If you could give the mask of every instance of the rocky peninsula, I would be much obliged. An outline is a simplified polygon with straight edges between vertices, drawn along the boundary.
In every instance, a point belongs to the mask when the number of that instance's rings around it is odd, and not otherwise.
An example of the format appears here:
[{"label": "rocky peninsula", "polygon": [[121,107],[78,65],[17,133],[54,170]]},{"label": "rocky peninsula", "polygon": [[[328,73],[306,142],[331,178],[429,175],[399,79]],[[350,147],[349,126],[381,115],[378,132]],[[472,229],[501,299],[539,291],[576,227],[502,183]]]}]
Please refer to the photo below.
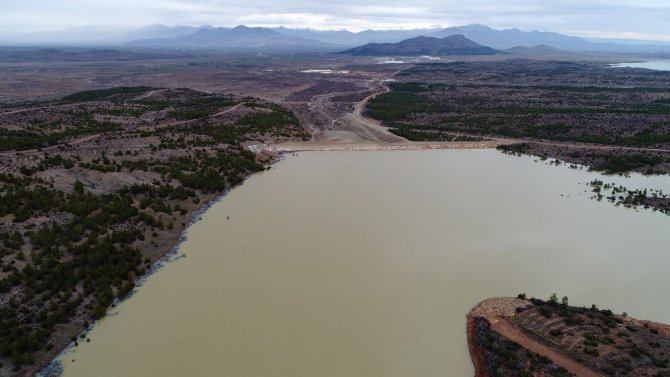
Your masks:
[{"label": "rocky peninsula", "polygon": [[467,331],[469,348],[475,369],[475,377],[514,376],[669,376],[668,359],[670,352],[670,326],[658,323],[631,318],[625,313],[616,315],[609,310],[598,309],[595,305],[590,308],[569,306],[567,296],[561,300],[554,294],[546,301],[534,298],[527,299],[524,293],[515,298],[505,297],[487,299],[476,306],[467,314]]}]

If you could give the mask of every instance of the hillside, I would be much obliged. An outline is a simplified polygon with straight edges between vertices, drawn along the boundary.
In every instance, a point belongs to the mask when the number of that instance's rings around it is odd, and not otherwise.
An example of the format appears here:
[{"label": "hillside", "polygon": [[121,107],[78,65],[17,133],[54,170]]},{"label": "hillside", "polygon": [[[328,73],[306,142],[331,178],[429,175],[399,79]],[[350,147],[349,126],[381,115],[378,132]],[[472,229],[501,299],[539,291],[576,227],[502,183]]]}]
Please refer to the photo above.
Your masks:
[{"label": "hillside", "polygon": [[575,59],[592,59],[593,55],[586,53],[562,50],[546,45],[539,45],[530,47],[524,46],[517,46],[512,48],[501,50],[501,51],[520,58],[558,59],[562,59],[566,60]]},{"label": "hillside", "polygon": [[547,301],[533,298],[527,301],[524,293],[517,298],[495,298],[483,301],[470,311],[467,316],[468,343],[475,368],[475,377],[504,376],[576,376],[580,377],[615,376],[670,376],[668,365],[668,354],[670,350],[670,326],[631,318],[624,314],[618,315],[609,310],[600,310],[594,305],[590,308],[568,306],[567,296],[560,301],[555,294]]},{"label": "hillside", "polygon": [[118,87],[74,93],[58,100],[30,103],[4,108],[0,116],[0,185],[2,192],[0,209],[0,376],[29,375],[52,359],[67,345],[86,341],[76,336],[94,321],[103,317],[111,304],[131,293],[137,280],[146,274],[159,259],[174,247],[195,212],[215,197],[239,184],[251,173],[265,169],[264,165],[273,161],[272,157],[256,155],[244,148],[245,143],[298,141],[310,138],[293,113],[276,104],[253,98],[209,93],[188,89],[166,89],[143,87]]},{"label": "hillside", "polygon": [[421,36],[409,39],[396,43],[371,43],[358,47],[343,51],[342,54],[348,54],[362,56],[373,56],[392,55],[409,56],[432,55],[494,55],[496,51],[488,47],[479,44],[468,39],[462,35],[454,35],[443,38],[437,38]]}]

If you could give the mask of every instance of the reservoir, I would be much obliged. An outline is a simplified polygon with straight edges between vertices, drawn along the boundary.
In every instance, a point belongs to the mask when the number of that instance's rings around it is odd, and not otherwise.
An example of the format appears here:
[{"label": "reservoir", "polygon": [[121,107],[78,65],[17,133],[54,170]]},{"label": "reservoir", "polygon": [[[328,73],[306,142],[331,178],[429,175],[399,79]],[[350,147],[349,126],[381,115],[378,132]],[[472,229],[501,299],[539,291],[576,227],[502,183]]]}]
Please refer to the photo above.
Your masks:
[{"label": "reservoir", "polygon": [[670,61],[662,61],[648,61],[640,62],[624,63],[612,64],[611,67],[618,68],[626,67],[635,68],[642,68],[656,70],[666,71],[670,71]]},{"label": "reservoir", "polygon": [[359,152],[313,152],[287,157],[270,170],[253,176],[204,213],[189,229],[176,259],[151,276],[131,298],[117,306],[86,335],[92,340],[60,355],[65,376],[129,377],[190,376],[279,377],[405,377],[472,376],[473,371],[466,344],[465,315],[472,306],[489,297],[525,294],[546,299],[552,293],[569,297],[571,305],[596,305],[644,319],[670,323],[670,273],[670,217],[650,211],[630,209],[592,200],[586,182],[596,179],[670,191],[668,177],[607,177],[526,157],[507,156],[494,150],[435,150],[429,151]]}]

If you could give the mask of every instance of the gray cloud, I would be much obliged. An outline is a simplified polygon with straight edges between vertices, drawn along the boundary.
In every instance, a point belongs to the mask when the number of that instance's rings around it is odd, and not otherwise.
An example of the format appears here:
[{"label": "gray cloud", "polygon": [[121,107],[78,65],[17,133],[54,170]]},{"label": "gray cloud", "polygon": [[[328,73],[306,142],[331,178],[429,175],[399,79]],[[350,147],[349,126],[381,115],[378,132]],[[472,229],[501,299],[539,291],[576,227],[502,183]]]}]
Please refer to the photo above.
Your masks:
[{"label": "gray cloud", "polygon": [[631,35],[650,38],[670,39],[670,2],[665,0],[555,0],[551,1],[541,0],[416,0],[412,1],[352,0],[334,1],[292,0],[248,0],[244,2],[225,0],[0,0],[0,31],[5,33],[60,29],[70,27],[93,26],[128,28],[157,23],[172,25],[198,25],[233,26],[239,24],[266,26],[308,27],[333,29],[342,28],[357,30],[372,28],[408,28],[429,27],[434,25],[449,26],[471,23],[480,23],[499,28],[517,27],[526,30],[549,30],[582,35],[607,36]]}]

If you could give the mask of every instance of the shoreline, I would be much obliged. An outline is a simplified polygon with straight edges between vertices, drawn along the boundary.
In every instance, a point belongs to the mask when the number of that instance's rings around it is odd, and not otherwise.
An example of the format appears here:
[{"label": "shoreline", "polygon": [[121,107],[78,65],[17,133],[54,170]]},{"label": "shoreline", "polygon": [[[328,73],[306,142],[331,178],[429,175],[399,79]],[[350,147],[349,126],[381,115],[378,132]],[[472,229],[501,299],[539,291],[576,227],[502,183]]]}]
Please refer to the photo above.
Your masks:
[{"label": "shoreline", "polygon": [[[76,335],[77,340],[82,335],[89,333],[99,321],[107,318],[118,305],[131,298],[151,276],[158,272],[168,264],[187,255],[178,255],[181,245],[188,240],[187,234],[190,227],[202,219],[202,215],[215,205],[224,199],[233,190],[244,185],[247,179],[265,170],[246,175],[241,183],[211,198],[185,216],[189,219],[179,233],[176,241],[162,253],[144,274],[134,281],[135,285],[131,293],[122,298],[116,298],[107,311],[104,317],[91,323]],[[263,145],[263,149],[256,149],[258,145],[248,145],[248,149],[255,153],[272,157],[265,163],[266,169],[282,161],[287,154],[302,152],[335,152],[415,150],[462,149],[490,149],[496,147],[482,146],[476,146],[487,143],[475,142],[458,142],[454,143],[432,143],[423,145],[418,143],[411,143],[396,145],[391,144],[387,145],[378,144],[362,145],[331,145],[331,149],[319,148],[328,146],[323,145],[314,149],[285,149],[269,150],[272,146]],[[42,363],[38,364],[18,376],[53,377],[60,377],[63,373],[60,357],[77,347],[72,340],[65,344],[53,357]],[[297,147],[309,143],[296,143]]]},{"label": "shoreline", "polygon": [[467,316],[468,326],[468,346],[470,350],[472,362],[475,367],[475,377],[489,377],[492,373],[491,369],[499,367],[487,354],[481,339],[485,334],[491,332],[497,334],[502,340],[518,344],[521,348],[545,358],[577,377],[599,377],[603,376],[588,367],[574,360],[569,356],[552,348],[532,337],[516,325],[514,321],[517,313],[533,306],[530,300],[508,297],[498,297],[485,300],[481,302],[468,312]]},{"label": "shoreline", "polygon": [[[263,173],[265,170],[246,175],[242,182],[203,202],[203,204],[192,211],[185,217],[189,219],[179,233],[177,239],[150,267],[145,273],[134,281],[135,285],[133,289],[129,294],[122,298],[115,298],[113,303],[108,309],[105,316],[91,323],[83,330],[78,333],[76,337],[79,340],[81,335],[89,333],[96,325],[99,321],[109,317],[113,309],[125,301],[133,297],[138,290],[146,283],[151,276],[158,272],[168,264],[186,256],[186,254],[178,255],[181,245],[188,240],[187,233],[190,227],[202,219],[202,215],[215,205],[221,201],[233,190],[244,185],[247,179],[256,174]],[[77,347],[71,340],[63,347],[51,358],[46,362],[37,365],[19,376],[52,377],[60,377],[63,373],[62,363],[58,359],[63,355]],[[265,166],[271,166],[283,160],[284,156],[280,155],[265,163]]]},{"label": "shoreline", "polygon": [[469,352],[474,369],[474,377],[487,377],[485,366],[485,359],[479,337],[479,332],[480,326],[483,322],[480,317],[470,317],[468,314],[466,322],[466,329],[468,346]]},{"label": "shoreline", "polygon": [[273,145],[255,145],[249,146],[249,150],[277,154],[313,151],[334,152],[363,151],[393,151],[398,150],[402,151],[413,150],[465,149],[492,149],[508,142],[500,141],[482,141],[480,142],[446,142],[424,143],[415,142],[397,143],[381,143],[359,144],[355,143],[349,144],[325,143],[292,143]]},{"label": "shoreline", "polygon": [[[472,145],[483,144],[479,142],[458,142],[460,143],[435,143],[441,146],[449,144],[442,148],[419,147],[426,146],[421,144],[409,145],[388,145],[389,149],[333,149],[329,150],[319,149],[313,150],[279,151],[274,153],[271,159],[264,163],[266,169],[246,175],[241,183],[211,197],[184,217],[189,219],[182,230],[178,234],[178,238],[150,267],[147,272],[137,279],[131,293],[122,299],[116,299],[103,319],[109,316],[117,305],[132,297],[153,274],[158,272],[167,264],[186,256],[179,255],[181,244],[189,239],[187,233],[190,227],[202,219],[203,215],[212,207],[224,199],[235,189],[243,186],[249,178],[264,171],[285,159],[287,154],[293,153],[314,151],[318,152],[361,151],[379,151],[441,149],[485,149],[485,147],[476,148]],[[482,318],[486,321],[486,317],[471,317],[468,312],[466,328],[469,352],[475,371],[475,377],[487,377],[485,357],[475,345]],[[57,377],[62,376],[62,367],[58,358],[74,348],[74,344],[70,341],[65,347],[61,348],[57,354],[32,372],[35,376],[46,377]],[[98,323],[95,321],[77,335],[86,334]],[[386,147],[386,145],[377,145],[374,147]],[[410,148],[393,148],[402,146]],[[485,300],[477,306],[489,301]],[[294,143],[298,145],[308,143]],[[20,375],[34,375],[29,373]],[[458,144],[460,147],[452,146]],[[251,149],[251,145],[246,147]]]},{"label": "shoreline", "polygon": [[[670,335],[670,326],[657,322],[635,319],[624,314],[618,315],[609,310],[600,310],[594,305],[590,308],[568,306],[566,297],[559,303],[555,294],[548,301],[532,298],[527,300],[523,294],[518,297],[498,297],[484,300],[471,309],[466,316],[468,346],[476,377],[487,377],[501,373],[518,373],[517,368],[544,371],[554,371],[561,367],[564,372],[577,377],[601,377],[605,375],[613,375],[616,370],[624,367],[614,361],[631,356],[628,349],[639,350],[627,367],[632,375],[656,375],[666,369],[668,361],[662,359],[668,346],[666,341]],[[652,362],[646,362],[643,357],[648,357]],[[516,356],[510,357],[511,349]]]}]

